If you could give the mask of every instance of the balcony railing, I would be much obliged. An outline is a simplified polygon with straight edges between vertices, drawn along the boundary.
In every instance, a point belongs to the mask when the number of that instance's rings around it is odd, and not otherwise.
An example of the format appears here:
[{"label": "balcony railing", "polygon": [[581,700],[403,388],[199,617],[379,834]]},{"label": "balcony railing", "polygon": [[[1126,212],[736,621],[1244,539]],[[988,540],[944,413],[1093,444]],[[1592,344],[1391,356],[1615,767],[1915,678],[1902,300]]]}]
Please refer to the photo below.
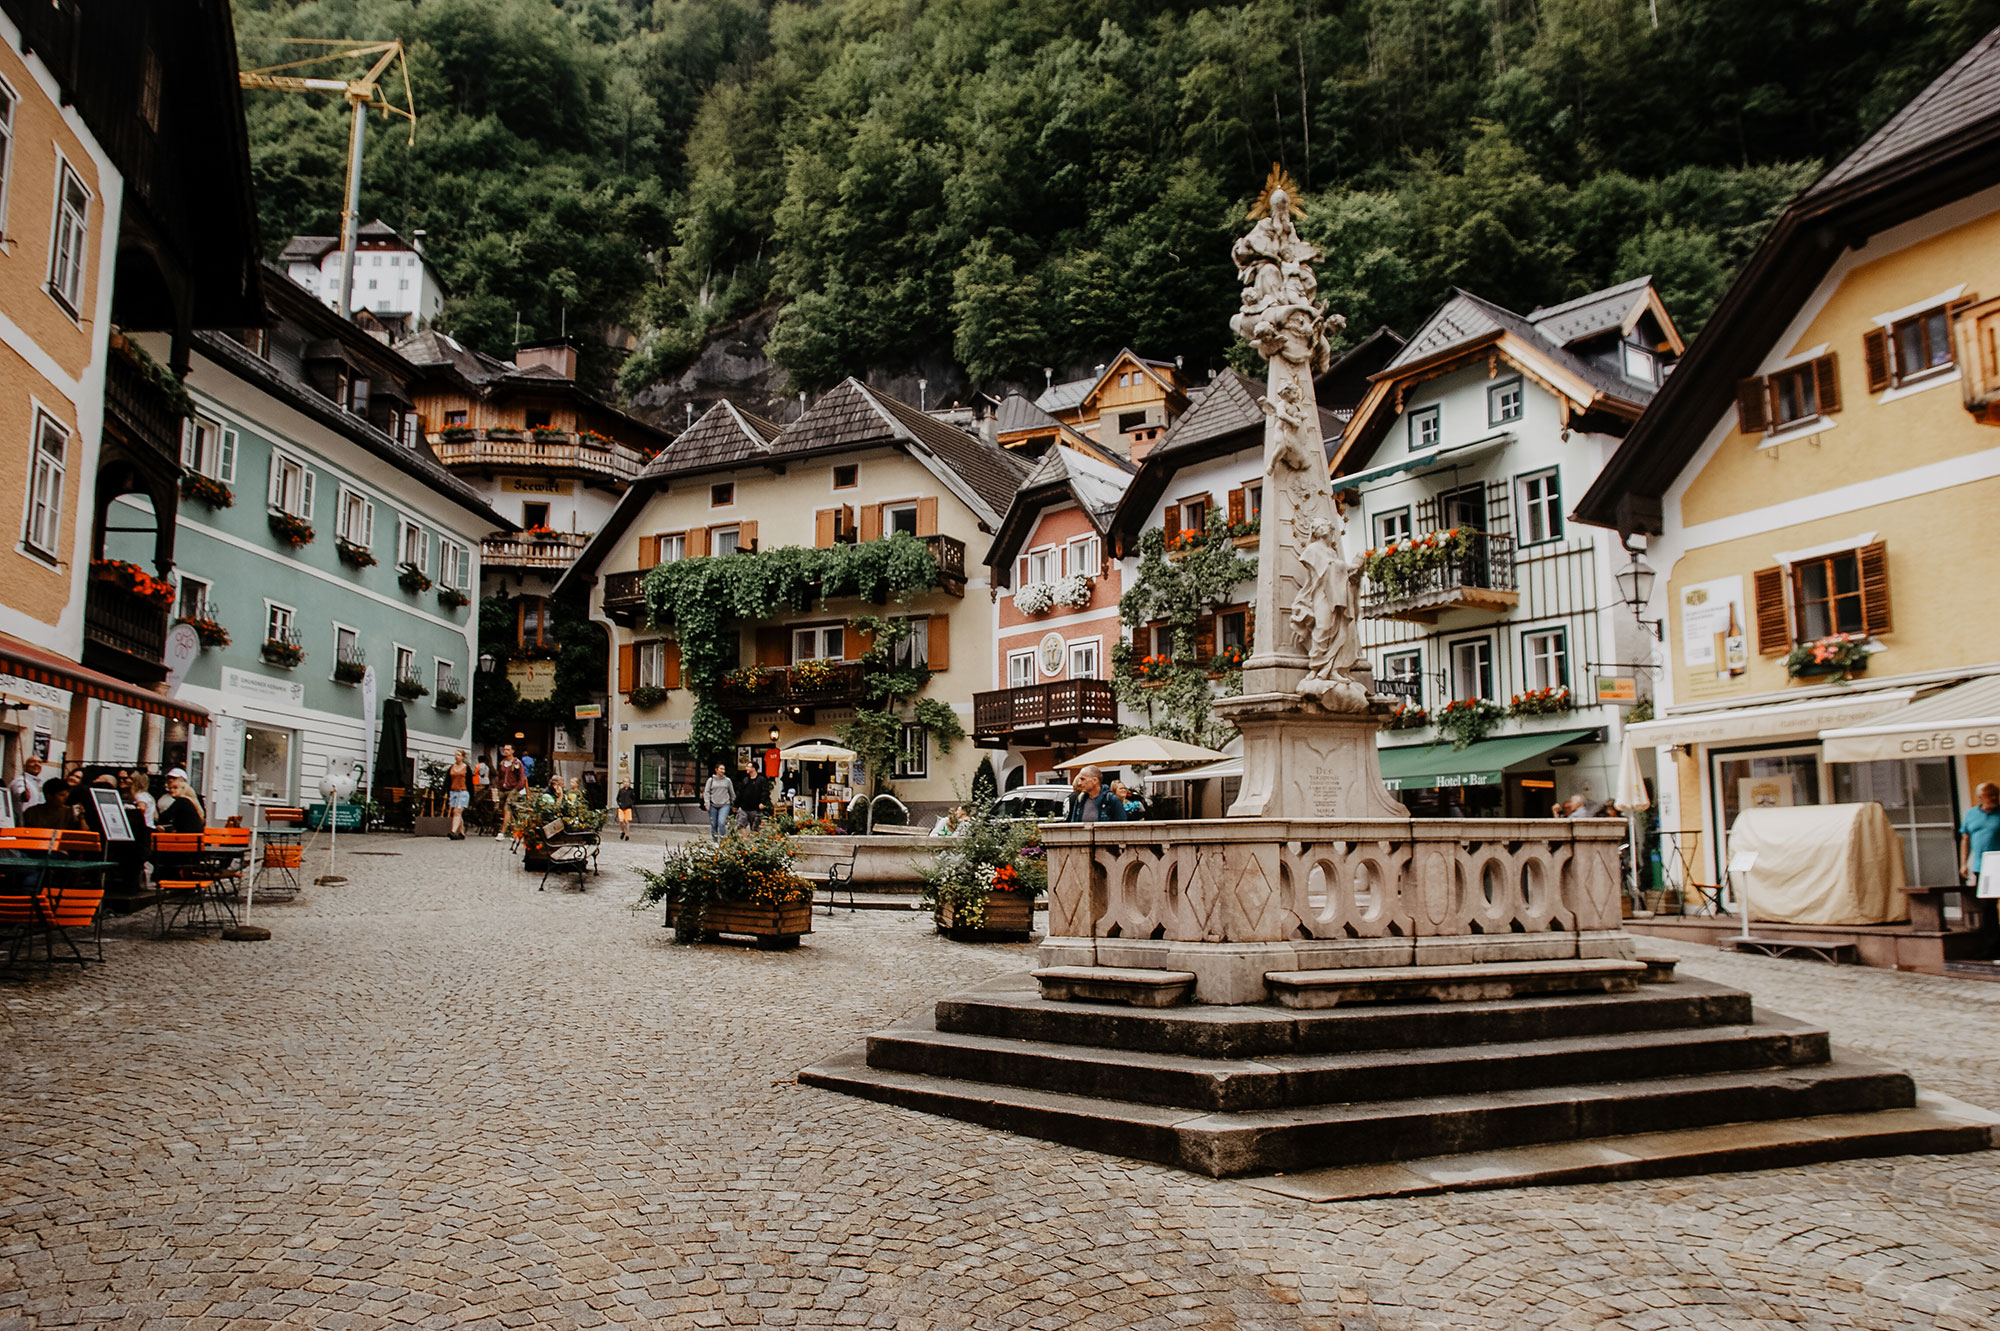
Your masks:
[{"label": "balcony railing", "polygon": [[86,585],[85,642],[111,655],[112,672],[120,677],[148,683],[156,681],[164,675],[164,651],[170,608],[156,599],[141,596],[130,589],[100,578],[91,578]]},{"label": "balcony railing", "polygon": [[1084,738],[1079,732],[1089,728],[1115,732],[1118,722],[1116,697],[1111,683],[1090,678],[1050,682],[973,695],[975,743],[1003,746],[1010,738],[1050,739],[1055,732],[1067,732],[1072,738]]},{"label": "balcony railing", "polygon": [[538,536],[514,535],[488,537],[482,541],[482,566],[487,567],[557,570],[567,569],[590,541],[590,534],[557,533]]},{"label": "balcony railing", "polygon": [[1513,537],[1474,532],[1469,552],[1407,577],[1379,584],[1370,578],[1365,591],[1363,613],[1371,617],[1431,623],[1449,609],[1503,611],[1518,604]]},{"label": "balcony railing", "polygon": [[833,664],[758,668],[749,679],[738,675],[728,678],[717,692],[716,702],[723,708],[737,710],[761,710],[780,706],[805,707],[853,706],[865,700],[862,664],[855,662]]},{"label": "balcony railing", "polygon": [[492,471],[519,469],[562,472],[629,483],[645,463],[640,452],[620,445],[604,446],[567,433],[533,432],[498,429],[450,429],[429,435],[433,451],[440,462],[450,468]]},{"label": "balcony railing", "polygon": [[937,534],[921,538],[938,563],[941,589],[956,597],[963,597],[966,579],[965,548],[963,541],[945,535]]},{"label": "balcony railing", "polygon": [[170,396],[126,355],[114,352],[108,356],[105,395],[106,410],[114,425],[132,442],[149,449],[178,471],[183,418]]},{"label": "balcony railing", "polygon": [[646,616],[646,605],[643,587],[646,570],[632,570],[605,574],[602,579],[603,608],[607,616],[616,622],[629,627],[644,623]]}]

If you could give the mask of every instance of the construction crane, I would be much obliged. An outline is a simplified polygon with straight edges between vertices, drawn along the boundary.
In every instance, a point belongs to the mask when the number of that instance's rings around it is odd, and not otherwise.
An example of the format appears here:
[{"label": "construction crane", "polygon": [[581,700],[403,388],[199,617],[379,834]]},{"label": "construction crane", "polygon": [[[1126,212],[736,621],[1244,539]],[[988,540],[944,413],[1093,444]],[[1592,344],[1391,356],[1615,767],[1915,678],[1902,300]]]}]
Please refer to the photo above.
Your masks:
[{"label": "construction crane", "polygon": [[[352,111],[345,198],[341,221],[342,272],[336,312],[345,319],[350,313],[358,239],[361,178],[367,110],[380,107],[385,119],[392,114],[408,119],[413,144],[416,115],[405,50],[401,40],[371,42],[349,39],[281,38],[285,44],[337,48],[305,59],[239,72],[240,87],[255,90],[342,94]],[[353,79],[302,76],[285,72],[331,61],[375,58],[365,74]],[[400,67],[404,105],[398,107],[389,101],[380,84],[392,67]]]}]

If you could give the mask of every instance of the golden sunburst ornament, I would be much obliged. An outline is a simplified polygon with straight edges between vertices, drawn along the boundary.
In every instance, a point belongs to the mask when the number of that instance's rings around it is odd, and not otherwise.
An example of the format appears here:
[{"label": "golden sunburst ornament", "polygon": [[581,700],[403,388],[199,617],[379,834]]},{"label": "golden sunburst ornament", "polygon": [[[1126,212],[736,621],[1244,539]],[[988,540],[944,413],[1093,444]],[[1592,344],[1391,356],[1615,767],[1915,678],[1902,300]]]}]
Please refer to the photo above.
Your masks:
[{"label": "golden sunburst ornament", "polygon": [[1260,220],[1270,214],[1270,199],[1273,192],[1281,189],[1287,194],[1293,218],[1303,219],[1306,215],[1300,205],[1300,189],[1288,171],[1274,161],[1263,187],[1248,213],[1249,220]]}]

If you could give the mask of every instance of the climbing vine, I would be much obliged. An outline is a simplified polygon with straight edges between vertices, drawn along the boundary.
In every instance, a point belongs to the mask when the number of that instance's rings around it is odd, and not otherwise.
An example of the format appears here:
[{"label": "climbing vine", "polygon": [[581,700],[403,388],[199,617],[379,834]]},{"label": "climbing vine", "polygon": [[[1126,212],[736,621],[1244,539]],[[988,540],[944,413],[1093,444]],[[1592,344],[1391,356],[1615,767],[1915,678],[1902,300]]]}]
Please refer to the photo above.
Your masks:
[{"label": "climbing vine", "polygon": [[1242,692],[1242,671],[1235,667],[1211,679],[1212,660],[1197,654],[1198,621],[1235,600],[1238,587],[1256,577],[1256,561],[1241,555],[1230,539],[1230,527],[1220,513],[1211,513],[1202,539],[1180,541],[1170,559],[1163,528],[1151,528],[1140,534],[1140,567],[1120,603],[1121,620],[1132,631],[1163,622],[1171,628],[1172,654],[1163,658],[1135,653],[1129,640],[1118,643],[1111,653],[1114,686],[1121,704],[1149,715],[1148,724],[1130,730],[1217,748],[1234,736],[1233,729],[1212,714],[1214,699]]}]

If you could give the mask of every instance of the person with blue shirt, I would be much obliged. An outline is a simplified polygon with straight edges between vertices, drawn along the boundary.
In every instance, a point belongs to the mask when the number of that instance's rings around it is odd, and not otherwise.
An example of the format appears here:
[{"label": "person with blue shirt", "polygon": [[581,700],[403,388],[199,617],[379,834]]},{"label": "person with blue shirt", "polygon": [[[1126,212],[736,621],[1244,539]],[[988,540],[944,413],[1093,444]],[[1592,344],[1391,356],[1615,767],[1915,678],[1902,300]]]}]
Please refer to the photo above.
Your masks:
[{"label": "person with blue shirt", "polygon": [[1991,782],[1982,782],[1974,788],[1975,806],[1967,810],[1958,829],[1960,836],[1962,882],[1976,882],[1981,869],[1983,856],[1992,852],[2000,852],[2000,787]]},{"label": "person with blue shirt", "polygon": [[1094,766],[1086,766],[1078,771],[1072,781],[1072,793],[1066,814],[1066,821],[1073,823],[1122,822],[1126,819],[1124,802],[1104,786],[1101,770]]}]

